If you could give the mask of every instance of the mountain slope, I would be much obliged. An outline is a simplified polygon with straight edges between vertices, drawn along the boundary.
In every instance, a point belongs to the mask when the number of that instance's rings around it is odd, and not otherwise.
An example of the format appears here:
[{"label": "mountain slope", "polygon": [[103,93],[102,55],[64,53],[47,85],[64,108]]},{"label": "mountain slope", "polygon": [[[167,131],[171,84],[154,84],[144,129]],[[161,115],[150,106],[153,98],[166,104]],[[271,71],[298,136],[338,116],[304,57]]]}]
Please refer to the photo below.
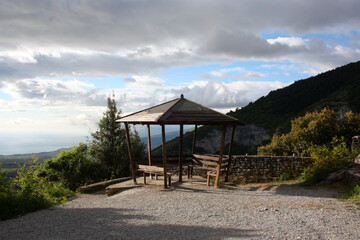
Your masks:
[{"label": "mountain slope", "polygon": [[344,107],[352,110],[355,112],[360,112],[360,62],[356,62],[335,69],[304,80],[297,81],[285,88],[270,92],[266,97],[262,97],[253,103],[235,112],[229,114],[247,123],[253,123],[266,129],[269,133],[273,133],[276,129],[279,132],[286,132],[289,128],[290,120],[309,111],[318,110],[326,106],[328,106],[338,111]]},{"label": "mountain slope", "polygon": [[[350,110],[356,112],[360,112],[360,62],[356,62],[335,69],[306,79],[297,81],[287,87],[270,92],[267,96],[262,97],[245,107],[234,112],[232,111],[228,114],[246,123],[246,126],[239,126],[235,134],[235,144],[234,153],[238,154],[251,153],[256,153],[256,148],[270,140],[271,136],[274,134],[286,133],[290,130],[291,120],[304,114],[309,111],[319,110],[327,106],[337,111],[340,116]],[[201,153],[217,153],[218,149],[216,143],[220,141],[221,131],[215,127],[201,127],[199,131],[198,147],[197,151]],[[167,142],[167,148],[169,153],[177,153],[178,145],[178,139]],[[183,137],[185,144],[184,148],[186,152],[190,152],[192,136],[190,133]]]}]

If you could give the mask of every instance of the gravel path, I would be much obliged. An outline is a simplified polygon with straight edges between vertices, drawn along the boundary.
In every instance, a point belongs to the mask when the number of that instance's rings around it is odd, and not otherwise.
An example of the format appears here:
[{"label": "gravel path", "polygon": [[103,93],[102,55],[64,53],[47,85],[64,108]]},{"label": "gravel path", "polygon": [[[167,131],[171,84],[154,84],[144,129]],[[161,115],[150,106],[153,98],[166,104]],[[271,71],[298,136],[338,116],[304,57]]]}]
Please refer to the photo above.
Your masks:
[{"label": "gravel path", "polygon": [[0,222],[0,239],[153,239],[312,239],[360,239],[360,211],[355,204],[338,201],[334,196],[335,192],[328,189],[314,189],[304,188],[294,185],[250,185],[235,187],[231,189],[216,189],[212,187],[206,187],[203,182],[186,182],[182,184],[175,184],[174,189],[165,191],[156,186],[151,186],[127,190],[110,197],[102,194],[81,195],[67,204],[36,212],[11,220]]}]

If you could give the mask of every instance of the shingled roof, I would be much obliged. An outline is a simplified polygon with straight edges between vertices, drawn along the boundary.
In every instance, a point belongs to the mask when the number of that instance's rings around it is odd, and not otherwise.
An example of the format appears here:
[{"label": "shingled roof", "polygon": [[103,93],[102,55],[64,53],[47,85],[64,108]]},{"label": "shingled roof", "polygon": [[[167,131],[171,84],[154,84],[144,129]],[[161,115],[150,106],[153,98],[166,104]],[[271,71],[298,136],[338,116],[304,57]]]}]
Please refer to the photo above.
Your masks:
[{"label": "shingled roof", "polygon": [[237,124],[243,124],[237,119],[232,117],[218,112],[194,102],[187,99],[182,95],[177,99],[140,111],[123,117],[115,121],[120,123],[125,122],[133,124],[196,124],[200,125]]}]

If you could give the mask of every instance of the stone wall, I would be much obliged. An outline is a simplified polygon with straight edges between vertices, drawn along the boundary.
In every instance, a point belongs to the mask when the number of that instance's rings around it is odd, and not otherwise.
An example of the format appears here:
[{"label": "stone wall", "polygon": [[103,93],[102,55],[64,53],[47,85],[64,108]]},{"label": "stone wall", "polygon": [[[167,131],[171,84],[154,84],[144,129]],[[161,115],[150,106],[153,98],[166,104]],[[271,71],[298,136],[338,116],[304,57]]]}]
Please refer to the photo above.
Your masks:
[{"label": "stone wall", "polygon": [[[229,173],[230,180],[233,180],[239,182],[262,182],[273,181],[279,179],[282,174],[286,174],[288,177],[293,178],[299,176],[308,165],[312,162],[311,158],[307,157],[281,156],[270,156],[248,155],[236,155],[232,157],[231,167]],[[195,168],[193,174],[202,176],[206,177],[208,171]],[[177,164],[175,165],[168,165],[168,171],[176,175],[178,174],[178,168]],[[183,176],[187,176],[188,172],[187,163],[184,162],[183,172]]]},{"label": "stone wall", "polygon": [[242,155],[236,155],[238,156],[233,156],[230,171],[230,178],[245,182],[260,182],[273,181],[278,179],[282,174],[286,174],[290,177],[296,177],[300,175],[307,166],[312,162],[311,158],[305,157],[281,156],[260,156],[256,155],[252,156]]}]

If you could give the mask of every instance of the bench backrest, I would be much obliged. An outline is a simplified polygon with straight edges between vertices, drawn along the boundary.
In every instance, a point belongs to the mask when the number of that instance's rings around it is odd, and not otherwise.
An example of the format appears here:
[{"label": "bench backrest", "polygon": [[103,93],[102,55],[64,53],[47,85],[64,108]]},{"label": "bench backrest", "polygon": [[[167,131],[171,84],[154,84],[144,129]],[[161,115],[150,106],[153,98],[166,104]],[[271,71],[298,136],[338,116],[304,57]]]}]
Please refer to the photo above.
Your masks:
[{"label": "bench backrest", "polygon": [[[179,155],[167,155],[167,164],[170,165],[178,165],[179,161]],[[154,155],[150,157],[152,158],[151,159],[152,165],[161,165],[161,167],[163,163],[162,160],[162,156],[160,155]],[[185,165],[191,162],[192,155],[183,155],[183,164]]]},{"label": "bench backrest", "polygon": [[[194,164],[208,169],[209,170],[217,170],[217,169],[219,162],[219,157],[217,156],[213,156],[203,155],[193,154],[193,156],[192,160]],[[226,169],[228,165],[228,158],[224,156],[222,159],[221,164],[221,171],[227,170]]]}]

